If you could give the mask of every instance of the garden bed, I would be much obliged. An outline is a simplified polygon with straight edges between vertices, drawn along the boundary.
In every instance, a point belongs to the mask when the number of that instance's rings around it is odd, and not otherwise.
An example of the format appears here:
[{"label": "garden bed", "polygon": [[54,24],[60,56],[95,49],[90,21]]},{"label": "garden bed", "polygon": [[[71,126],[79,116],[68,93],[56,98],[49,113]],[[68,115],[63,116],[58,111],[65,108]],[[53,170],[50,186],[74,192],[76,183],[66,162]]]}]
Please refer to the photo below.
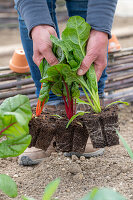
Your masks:
[{"label": "garden bed", "polygon": [[[122,144],[116,146],[110,147],[106,147],[104,155],[99,157],[89,159],[73,157],[72,159],[64,157],[61,153],[54,153],[51,157],[47,158],[40,164],[36,166],[32,167],[25,167],[17,165],[16,159],[9,158],[0,160],[1,163],[0,168],[0,173],[5,173],[9,175],[17,182],[19,193],[19,197],[16,198],[16,200],[21,200],[20,196],[23,194],[36,198],[37,200],[41,200],[42,194],[44,190],[45,185],[57,177],[61,177],[61,183],[57,192],[55,196],[62,200],[75,200],[79,199],[90,190],[95,186],[100,187],[104,186],[107,187],[111,187],[115,189],[125,196],[129,200],[133,200],[133,164]],[[120,133],[128,143],[132,149],[133,139],[132,135],[133,125],[133,106],[125,107],[127,106],[122,106],[119,111]],[[4,195],[0,193],[0,200],[10,199]]]}]

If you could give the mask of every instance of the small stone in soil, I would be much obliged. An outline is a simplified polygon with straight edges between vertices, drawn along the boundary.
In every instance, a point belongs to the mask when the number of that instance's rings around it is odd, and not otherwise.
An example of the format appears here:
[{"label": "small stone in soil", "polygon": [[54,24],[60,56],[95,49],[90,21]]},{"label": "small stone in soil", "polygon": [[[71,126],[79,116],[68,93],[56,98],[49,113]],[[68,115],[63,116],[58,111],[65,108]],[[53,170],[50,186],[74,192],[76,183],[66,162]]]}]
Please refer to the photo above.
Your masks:
[{"label": "small stone in soil", "polygon": [[72,157],[71,158],[74,163],[77,159],[78,161],[78,157],[76,155],[72,155]]},{"label": "small stone in soil", "polygon": [[69,169],[69,172],[72,174],[76,175],[77,173],[81,173],[82,171],[79,165],[75,163],[71,165]]},{"label": "small stone in soil", "polygon": [[80,164],[82,162],[80,160],[76,160],[76,163]]},{"label": "small stone in soil", "polygon": [[84,176],[83,175],[82,173],[77,173],[77,174],[73,176],[73,180],[77,182],[78,181],[82,180]]},{"label": "small stone in soil", "polygon": [[84,156],[81,156],[80,159],[80,161],[85,161],[86,160]]},{"label": "small stone in soil", "polygon": [[18,174],[13,174],[15,175],[12,177],[17,178],[19,177]]}]

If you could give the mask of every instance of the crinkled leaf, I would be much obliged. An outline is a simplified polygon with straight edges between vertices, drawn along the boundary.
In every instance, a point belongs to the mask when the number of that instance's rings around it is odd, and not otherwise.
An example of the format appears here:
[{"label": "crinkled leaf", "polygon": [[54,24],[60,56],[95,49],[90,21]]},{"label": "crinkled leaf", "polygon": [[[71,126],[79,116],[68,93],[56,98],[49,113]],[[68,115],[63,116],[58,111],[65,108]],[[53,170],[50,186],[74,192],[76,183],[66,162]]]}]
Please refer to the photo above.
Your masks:
[{"label": "crinkled leaf", "polygon": [[25,150],[29,145],[31,141],[31,135],[23,135],[21,136],[17,136],[11,139],[9,139],[5,140],[0,143],[0,158],[13,157],[19,156],[19,155],[25,151]]},{"label": "crinkled leaf", "polygon": [[53,93],[57,96],[62,96],[62,91],[63,85],[60,79],[59,81],[54,84],[51,89]]},{"label": "crinkled leaf", "polygon": [[42,83],[46,83],[50,82],[53,83],[57,81],[58,81],[59,78],[56,76],[45,76],[44,78],[39,81]]},{"label": "crinkled leaf", "polygon": [[85,22],[85,21],[82,17],[78,16],[74,16],[70,18],[69,18],[66,29],[63,31],[62,36],[62,40],[66,43],[64,44],[68,45],[68,49],[70,49],[70,51],[73,51],[73,54],[76,61],[78,61],[82,62],[83,59],[85,55],[85,51],[86,41],[87,41],[89,37],[90,31],[91,28],[89,24]]},{"label": "crinkled leaf", "polygon": [[15,181],[12,180],[10,176],[9,178],[9,176],[4,174],[0,174],[0,190],[4,193],[9,197],[13,198],[17,197],[18,193],[17,195],[17,186],[15,182]]},{"label": "crinkled leaf", "polygon": [[64,53],[61,53],[61,51],[59,55],[59,50],[58,48],[56,52],[56,53],[59,59],[59,62],[63,62],[65,60],[65,56],[68,61],[69,53],[68,48],[67,47],[64,42],[64,41],[61,40],[52,35],[51,36],[50,38],[53,43],[54,44],[61,48]]},{"label": "crinkled leaf", "polygon": [[79,84],[78,85],[75,81],[72,85],[71,90],[71,94],[72,98],[76,98],[75,99],[79,98],[80,95]]},{"label": "crinkled leaf", "polygon": [[63,64],[58,64],[50,67],[47,71],[48,76],[54,76],[57,77],[55,76],[59,77],[62,73],[62,70],[63,68],[69,66],[66,64],[61,63]]},{"label": "crinkled leaf", "polygon": [[53,195],[58,187],[60,182],[60,181],[59,177],[58,179],[56,179],[48,184],[45,189],[43,197],[43,200],[50,200]]},{"label": "crinkled leaf", "polygon": [[46,83],[44,83],[43,82],[42,87],[40,91],[39,100],[42,101],[45,99],[45,104],[49,98],[49,92],[52,86],[53,85],[49,82]]}]

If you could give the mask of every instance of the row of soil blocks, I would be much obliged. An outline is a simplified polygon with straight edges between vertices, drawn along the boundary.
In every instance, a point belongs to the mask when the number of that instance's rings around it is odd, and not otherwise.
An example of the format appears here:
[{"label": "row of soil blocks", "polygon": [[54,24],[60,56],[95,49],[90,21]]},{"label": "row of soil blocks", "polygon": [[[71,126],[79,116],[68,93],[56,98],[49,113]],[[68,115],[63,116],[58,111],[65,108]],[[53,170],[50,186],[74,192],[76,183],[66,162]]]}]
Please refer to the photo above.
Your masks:
[{"label": "row of soil blocks", "polygon": [[115,105],[102,110],[102,112],[97,114],[93,113],[86,114],[82,116],[78,116],[69,126],[66,130],[66,125],[68,121],[68,120],[65,116],[65,114],[60,113],[60,116],[62,116],[62,118],[58,118],[57,116],[53,116],[52,117],[53,113],[43,113],[38,117],[33,116],[32,120],[30,121],[29,126],[30,133],[32,136],[32,140],[30,146],[30,147],[34,146],[35,147],[40,148],[46,151],[53,139],[53,145],[56,149],[56,151],[67,152],[76,152],[83,153],[85,150],[86,144],[89,137],[90,137],[93,147],[98,148],[102,148],[106,146],[111,146],[120,144],[119,143],[119,138],[115,130],[119,128],[118,119],[118,107]]}]

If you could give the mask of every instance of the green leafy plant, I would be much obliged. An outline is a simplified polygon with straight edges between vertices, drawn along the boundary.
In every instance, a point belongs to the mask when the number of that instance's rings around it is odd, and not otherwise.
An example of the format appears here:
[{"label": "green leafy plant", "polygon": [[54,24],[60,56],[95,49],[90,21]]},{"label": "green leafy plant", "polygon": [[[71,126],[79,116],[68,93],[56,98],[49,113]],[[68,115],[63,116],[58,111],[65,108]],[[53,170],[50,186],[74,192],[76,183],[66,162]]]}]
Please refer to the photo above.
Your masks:
[{"label": "green leafy plant", "polygon": [[[113,200],[126,200],[122,195],[112,189],[108,188],[104,188],[98,189],[99,188],[94,188],[94,189],[82,198],[80,199],[83,200]],[[8,196],[12,198],[17,197],[17,188],[16,184],[11,178],[6,175],[3,176],[1,180],[0,181],[0,189]],[[60,179],[58,178],[51,182],[47,185],[44,191],[44,193],[42,197],[42,200],[55,200],[52,197],[56,191],[59,185],[60,181]],[[25,196],[22,196],[22,199],[25,200],[35,200],[34,198]]]},{"label": "green leafy plant", "polygon": [[19,155],[24,152],[24,151],[29,145],[31,141],[31,135],[27,134],[29,133],[29,129],[28,124],[32,116],[31,108],[30,105],[28,97],[27,97],[23,95],[17,95],[17,96],[6,99],[0,106],[0,138],[4,137],[7,139],[5,139],[1,142],[0,143],[0,156],[1,158],[10,157],[14,157]]},{"label": "green leafy plant", "polygon": [[43,83],[39,99],[42,102],[47,102],[49,98],[49,92],[51,89],[53,93],[58,96],[62,96],[63,99],[65,104],[65,108],[68,119],[72,119],[71,118],[75,113],[76,115],[76,100],[80,95],[79,84],[81,84],[80,78],[77,74],[77,70],[80,66],[85,54],[86,43],[88,39],[90,33],[90,29],[91,29],[90,25],[86,23],[84,19],[78,16],[74,16],[69,19],[67,23],[66,27],[62,34],[62,41],[57,38],[51,35],[51,39],[53,43],[53,51],[55,55],[58,59],[60,63],[51,67],[47,62],[47,61],[43,59],[40,65],[40,70],[42,78],[41,82]]},{"label": "green leafy plant", "polygon": [[95,188],[93,190],[80,200],[126,200],[122,195],[112,189],[108,188],[103,188],[99,189]]},{"label": "green leafy plant", "polygon": [[0,190],[4,192],[2,193],[4,193],[8,196],[12,198],[17,197],[18,193],[17,190],[17,186],[15,182],[16,181],[11,180],[13,179],[11,178],[7,175],[3,174],[0,174]]},{"label": "green leafy plant", "polygon": [[[0,105],[0,136],[1,140],[4,136],[4,138],[0,143],[0,158],[15,157],[19,155],[24,152],[24,151],[29,145],[31,141],[31,135],[27,134],[29,133],[29,129],[28,124],[31,118],[32,118],[32,114],[29,100],[27,96],[21,95],[16,95],[16,96],[8,98]],[[4,174],[0,174],[0,190],[2,191],[10,197],[13,198],[17,196],[17,187],[15,182],[8,176]]]},{"label": "green leafy plant", "polygon": [[[40,65],[40,70],[42,78],[41,82],[43,83],[39,99],[42,103],[39,106],[43,105],[48,101],[49,97],[49,92],[51,89],[53,93],[58,96],[62,96],[63,100],[64,100],[66,113],[69,120],[76,114],[76,99],[79,103],[79,98],[80,94],[79,85],[83,90],[87,98],[88,102],[84,102],[85,104],[89,104],[94,112],[97,113],[101,112],[101,107],[98,92],[98,87],[96,75],[94,65],[92,64],[87,72],[84,76],[78,76],[77,73],[78,68],[79,68],[86,53],[86,47],[87,41],[89,37],[91,28],[89,24],[82,18],[78,16],[72,16],[68,21],[65,29],[62,34],[62,40],[59,39],[51,35],[51,40],[53,44],[53,52],[58,59],[59,60],[59,64],[50,67],[46,60],[43,59]],[[126,103],[124,102],[119,102],[120,103]],[[119,103],[118,102],[113,103]],[[109,106],[112,104],[108,105]]]}]

